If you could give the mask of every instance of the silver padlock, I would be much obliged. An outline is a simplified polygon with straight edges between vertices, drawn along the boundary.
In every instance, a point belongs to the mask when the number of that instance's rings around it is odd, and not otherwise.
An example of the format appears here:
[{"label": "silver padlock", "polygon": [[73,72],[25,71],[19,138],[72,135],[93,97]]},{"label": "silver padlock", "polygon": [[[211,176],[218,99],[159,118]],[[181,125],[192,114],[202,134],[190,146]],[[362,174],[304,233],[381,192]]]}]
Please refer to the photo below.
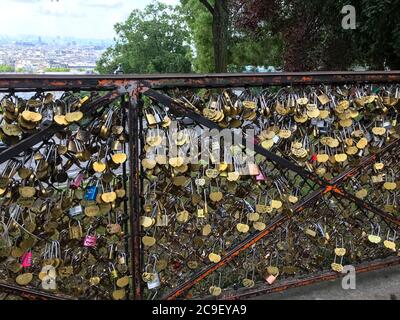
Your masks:
[{"label": "silver padlock", "polygon": [[162,118],[160,115],[159,111],[153,106],[152,108],[155,119],[157,123],[161,123],[163,119]]},{"label": "silver padlock", "polygon": [[53,122],[53,116],[52,111],[51,113],[49,109],[46,109],[46,111],[42,113],[42,120],[40,125],[40,129],[43,129],[49,127]]},{"label": "silver padlock", "polygon": [[83,209],[81,205],[79,205],[74,207],[73,207],[69,209],[69,216],[74,217],[79,215],[83,213]]},{"label": "silver padlock", "polygon": [[152,272],[154,277],[153,278],[151,281],[147,282],[148,289],[155,289],[159,287],[161,285],[159,276],[156,270],[156,268],[157,260],[158,260],[156,255],[152,255],[153,259],[154,259],[153,272]]},{"label": "silver padlock", "polygon": [[167,227],[169,223],[169,218],[166,212],[166,209],[164,209],[164,214],[160,215],[157,216],[156,226],[163,227]]},{"label": "silver padlock", "polygon": [[328,117],[330,118],[326,118],[324,121],[329,125],[333,124],[335,122],[335,118],[333,117]]},{"label": "silver padlock", "polygon": [[383,123],[383,127],[387,129],[389,129],[393,126],[392,125],[391,121],[384,121]]},{"label": "silver padlock", "polygon": [[160,287],[161,283],[160,284],[160,279],[158,273],[154,273],[154,279],[148,282],[147,283],[148,289],[155,289],[159,287]]}]

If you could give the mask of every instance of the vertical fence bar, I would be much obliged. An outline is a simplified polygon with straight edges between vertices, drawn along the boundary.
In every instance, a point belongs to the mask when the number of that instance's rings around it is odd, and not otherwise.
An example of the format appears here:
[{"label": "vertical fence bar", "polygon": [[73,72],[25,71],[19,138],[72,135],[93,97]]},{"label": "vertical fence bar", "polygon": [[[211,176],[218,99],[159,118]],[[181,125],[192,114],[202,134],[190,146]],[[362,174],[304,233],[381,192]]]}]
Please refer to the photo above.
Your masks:
[{"label": "vertical fence bar", "polygon": [[140,145],[138,121],[139,117],[140,97],[134,92],[130,97],[128,116],[129,138],[129,152],[130,178],[129,182],[130,190],[129,194],[130,198],[129,205],[130,225],[131,233],[131,244],[132,242],[131,252],[132,272],[134,293],[133,298],[136,300],[142,300],[141,279],[141,270],[140,221],[140,170],[139,151]]},{"label": "vertical fence bar", "polygon": [[[130,214],[129,209],[129,198],[128,183],[129,179],[127,167],[127,162],[125,161],[122,167],[123,183],[123,187],[126,193],[123,203],[123,207],[125,213],[123,221],[123,226],[125,234],[125,252],[127,256],[130,251],[130,243],[131,239],[129,229]],[[130,107],[130,103],[126,100],[126,96],[124,94],[121,98],[122,122],[125,129],[128,119],[128,108]],[[123,145],[123,151],[126,155],[130,151],[128,150],[129,142],[128,140],[128,147],[126,141]],[[133,292],[130,287],[129,297]],[[126,262],[129,263],[129,261]]]},{"label": "vertical fence bar", "polygon": [[[143,206],[144,201],[143,200],[144,181],[145,173],[142,166],[141,167],[140,160],[142,155],[144,151],[145,141],[145,137],[143,133],[143,108],[144,102],[142,99],[142,94],[138,93],[139,97],[137,106],[138,120],[138,132],[139,138],[138,136],[139,145],[137,149],[138,151],[138,159],[139,183],[139,195],[137,200],[138,202],[138,215],[139,219],[142,214]],[[142,265],[144,257],[144,250],[140,249],[140,266],[139,275],[140,277],[138,281],[141,285],[142,281],[141,275],[142,273]],[[141,232],[141,227],[139,224],[139,229]],[[141,241],[141,239],[138,240]]]}]

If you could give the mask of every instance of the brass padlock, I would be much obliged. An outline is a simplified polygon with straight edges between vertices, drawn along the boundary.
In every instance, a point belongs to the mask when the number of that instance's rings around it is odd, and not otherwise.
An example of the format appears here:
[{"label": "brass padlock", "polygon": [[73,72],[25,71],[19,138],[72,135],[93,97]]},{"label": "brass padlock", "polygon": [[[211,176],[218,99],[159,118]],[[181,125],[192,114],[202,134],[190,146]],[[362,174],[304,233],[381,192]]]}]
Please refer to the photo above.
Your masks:
[{"label": "brass padlock", "polygon": [[71,225],[71,220],[69,223],[69,236],[71,240],[76,239],[76,240],[80,240],[82,238],[83,234],[82,228],[79,220],[76,225]]}]

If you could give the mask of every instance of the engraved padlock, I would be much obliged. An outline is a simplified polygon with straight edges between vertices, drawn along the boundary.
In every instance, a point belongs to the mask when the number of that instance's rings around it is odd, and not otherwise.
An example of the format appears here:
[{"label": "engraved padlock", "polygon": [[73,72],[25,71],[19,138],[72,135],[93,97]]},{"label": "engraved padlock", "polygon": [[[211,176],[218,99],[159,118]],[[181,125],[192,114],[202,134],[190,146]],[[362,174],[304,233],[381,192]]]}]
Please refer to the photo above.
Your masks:
[{"label": "engraved padlock", "polygon": [[158,273],[154,273],[154,275],[151,281],[147,282],[148,289],[155,289],[159,287],[160,287],[161,283],[160,280]]}]

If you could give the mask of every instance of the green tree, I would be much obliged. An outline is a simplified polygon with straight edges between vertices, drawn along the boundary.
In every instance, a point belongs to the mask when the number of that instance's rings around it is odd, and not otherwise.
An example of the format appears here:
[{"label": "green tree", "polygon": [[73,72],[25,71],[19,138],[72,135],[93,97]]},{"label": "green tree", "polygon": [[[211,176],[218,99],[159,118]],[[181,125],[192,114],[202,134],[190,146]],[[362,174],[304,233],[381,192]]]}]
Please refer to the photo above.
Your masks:
[{"label": "green tree", "polygon": [[1,64],[0,67],[0,73],[10,72],[14,72],[14,67],[7,65],[5,65]]},{"label": "green tree", "polygon": [[192,56],[193,62],[193,67],[196,72],[210,73],[215,71],[214,53],[213,44],[212,23],[213,17],[201,3],[197,0],[181,0],[182,7],[181,12],[190,29],[191,40],[194,45],[196,53]]},{"label": "green tree", "polygon": [[102,73],[112,73],[120,63],[125,73],[182,73],[191,71],[191,63],[190,58],[191,52],[189,44],[189,33],[187,28],[180,15],[179,11],[175,8],[155,1],[143,10],[134,10],[125,22],[116,24],[115,29],[117,35],[115,41],[115,45],[107,49],[98,62],[96,70]]},{"label": "green tree", "polygon": [[[284,65],[286,71],[329,70],[340,70],[351,69],[355,66],[360,65],[368,68],[381,70],[386,67],[393,69],[400,69],[400,24],[395,13],[400,11],[400,1],[378,0],[322,0],[263,0],[233,0],[240,9],[234,21],[237,28],[245,30],[251,34],[256,34],[262,30],[267,23],[271,25],[272,32],[277,35],[281,33],[284,43]],[[357,25],[355,30],[343,30],[342,25],[342,20],[344,16],[341,11],[344,6],[351,4],[356,8]]]},{"label": "green tree", "polygon": [[352,38],[352,31],[342,29],[342,17],[341,10],[344,4],[348,4],[346,0],[327,0],[323,1],[317,0],[267,0],[263,1],[255,0],[233,0],[239,9],[234,22],[236,27],[255,36],[270,29],[273,35],[281,36],[284,44],[282,54],[284,61],[284,70],[289,71],[304,71],[320,69],[344,69],[350,67],[359,55],[357,48]]},{"label": "green tree", "polygon": [[229,48],[229,65],[228,67],[229,71],[238,72],[242,72],[245,66],[270,66],[281,67],[283,63],[282,53],[283,49],[283,44],[280,35],[272,35],[268,29],[266,29],[256,37],[255,37],[247,33],[240,33],[236,31]]},{"label": "green tree", "polygon": [[373,69],[382,69],[386,67],[393,69],[400,69],[400,24],[396,13],[400,12],[400,1],[364,0],[358,0],[355,5],[357,10],[357,16],[358,24],[357,28],[354,32],[354,41],[359,47],[365,61]]},{"label": "green tree", "polygon": [[228,48],[230,40],[230,30],[229,30],[231,18],[229,4],[229,0],[217,0],[210,3],[209,0],[199,0],[200,2],[206,9],[212,17],[212,40],[214,52],[214,61],[215,71],[219,73],[222,72],[222,73],[227,71],[228,61]]},{"label": "green tree", "polygon": [[[224,1],[218,5],[218,1],[212,0],[205,1],[195,0],[181,0],[182,9],[182,13],[191,31],[191,39],[195,48],[195,53],[193,56],[193,64],[195,72],[209,72],[242,71],[244,66],[251,65],[255,66],[282,65],[282,41],[280,35],[272,35],[268,28],[264,29],[256,35],[243,29],[236,28],[234,23],[237,15],[237,8],[234,0]],[[217,17],[222,15],[218,11],[223,11],[222,16],[224,22],[220,22],[218,26],[214,26],[216,20],[221,20]],[[229,16],[226,17],[224,9],[227,4]],[[225,26],[229,27],[226,33]]]}]

